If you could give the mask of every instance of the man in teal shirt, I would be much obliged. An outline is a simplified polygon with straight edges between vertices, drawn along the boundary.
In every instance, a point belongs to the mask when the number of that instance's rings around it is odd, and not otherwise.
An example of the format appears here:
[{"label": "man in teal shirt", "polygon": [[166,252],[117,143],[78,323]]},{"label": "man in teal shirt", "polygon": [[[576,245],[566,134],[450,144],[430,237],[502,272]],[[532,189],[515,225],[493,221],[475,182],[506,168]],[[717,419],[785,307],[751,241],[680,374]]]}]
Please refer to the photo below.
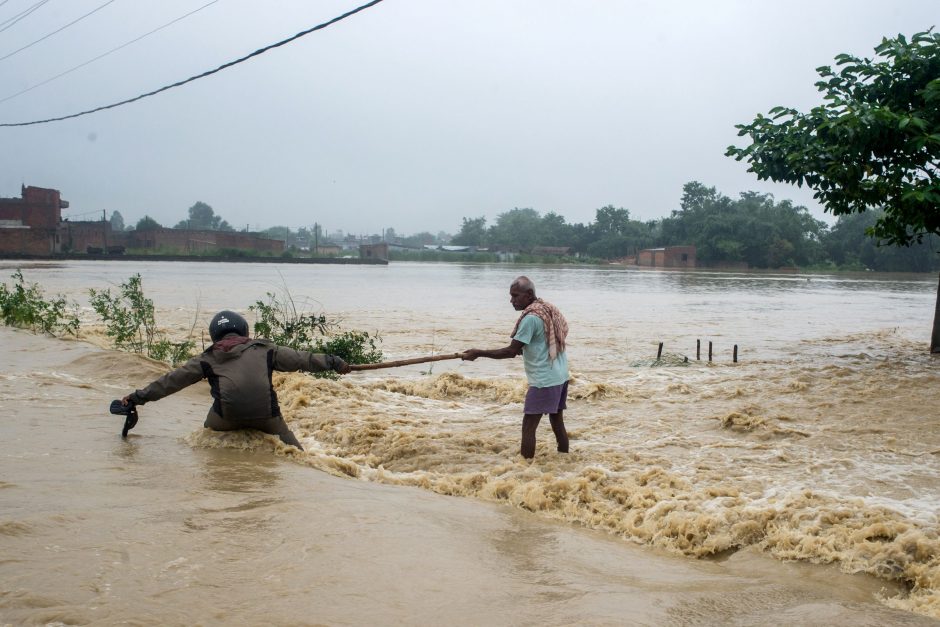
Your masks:
[{"label": "man in teal shirt", "polygon": [[463,353],[462,359],[472,361],[479,357],[498,359],[514,358],[521,353],[529,385],[525,400],[522,432],[521,453],[524,458],[534,458],[536,443],[536,431],[542,416],[547,413],[557,442],[559,452],[567,453],[569,446],[568,436],[563,421],[563,414],[566,404],[569,375],[565,344],[568,328],[566,320],[557,308],[536,296],[534,283],[524,275],[514,280],[510,287],[510,301],[515,310],[523,312],[512,331],[510,345],[500,349],[489,350],[471,349]]}]

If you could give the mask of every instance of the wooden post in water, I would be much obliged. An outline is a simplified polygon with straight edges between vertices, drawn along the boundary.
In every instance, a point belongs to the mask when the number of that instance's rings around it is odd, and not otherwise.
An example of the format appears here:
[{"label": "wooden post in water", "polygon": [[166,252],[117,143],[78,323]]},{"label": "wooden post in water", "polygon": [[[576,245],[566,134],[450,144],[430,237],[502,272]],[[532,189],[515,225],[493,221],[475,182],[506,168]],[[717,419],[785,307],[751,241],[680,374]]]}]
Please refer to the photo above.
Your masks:
[{"label": "wooden post in water", "polygon": [[738,358],[738,346],[736,343],[733,348],[733,362],[737,364]]},{"label": "wooden post in water", "polygon": [[708,362],[712,362],[713,351],[712,346],[712,341],[708,341]]},{"label": "wooden post in water", "polygon": [[657,360],[658,362],[661,358],[662,353],[663,349],[663,342],[660,342],[659,345],[657,355]]},{"label": "wooden post in water", "polygon": [[700,361],[701,340],[697,338],[696,343],[696,359]]}]

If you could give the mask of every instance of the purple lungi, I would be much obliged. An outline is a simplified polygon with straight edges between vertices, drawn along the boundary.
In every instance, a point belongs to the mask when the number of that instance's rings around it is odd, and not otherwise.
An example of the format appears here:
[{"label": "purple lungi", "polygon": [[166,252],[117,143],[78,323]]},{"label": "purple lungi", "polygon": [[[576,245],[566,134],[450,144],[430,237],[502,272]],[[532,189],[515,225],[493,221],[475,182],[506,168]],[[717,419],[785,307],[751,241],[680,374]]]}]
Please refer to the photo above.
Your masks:
[{"label": "purple lungi", "polygon": [[560,411],[566,408],[566,399],[567,397],[568,381],[560,385],[540,388],[531,386],[529,387],[525,398],[524,409],[524,414],[556,414]]}]

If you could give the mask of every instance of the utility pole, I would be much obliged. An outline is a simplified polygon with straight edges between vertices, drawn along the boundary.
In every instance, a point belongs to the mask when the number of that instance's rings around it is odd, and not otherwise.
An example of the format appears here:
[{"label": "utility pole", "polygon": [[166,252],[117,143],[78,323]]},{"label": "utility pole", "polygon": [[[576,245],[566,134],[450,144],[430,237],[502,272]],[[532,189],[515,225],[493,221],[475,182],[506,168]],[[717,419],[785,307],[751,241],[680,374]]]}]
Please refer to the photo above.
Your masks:
[{"label": "utility pole", "polygon": [[107,228],[108,226],[106,218],[106,210],[102,209],[102,221],[103,239],[103,243],[104,253],[107,254],[108,247],[107,236]]},{"label": "utility pole", "polygon": [[315,243],[314,252],[314,256],[319,256],[319,246],[318,242],[319,226],[317,222],[315,222],[314,227],[314,235]]}]

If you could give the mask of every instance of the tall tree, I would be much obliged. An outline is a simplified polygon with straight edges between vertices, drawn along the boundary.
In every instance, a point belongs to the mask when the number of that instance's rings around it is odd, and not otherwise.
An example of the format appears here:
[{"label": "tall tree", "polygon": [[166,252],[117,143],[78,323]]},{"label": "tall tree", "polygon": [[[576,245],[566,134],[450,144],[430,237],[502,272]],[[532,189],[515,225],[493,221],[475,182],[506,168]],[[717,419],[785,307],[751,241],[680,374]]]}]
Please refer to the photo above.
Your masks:
[{"label": "tall tree", "polygon": [[531,208],[516,208],[498,215],[496,223],[488,231],[489,242],[502,246],[519,248],[523,250],[529,250],[533,247],[541,244],[542,235],[541,230],[541,218],[538,212]]},{"label": "tall tree", "polygon": [[594,257],[610,259],[623,257],[632,253],[636,253],[638,249],[652,245],[650,225],[630,219],[629,210],[622,208],[616,208],[612,205],[608,205],[596,210],[595,221],[589,226],[594,240],[587,246],[587,253]]},{"label": "tall tree", "polygon": [[[914,34],[909,41],[902,35],[885,39],[875,48],[876,58],[867,60],[843,53],[834,58],[841,69],[837,72],[827,65],[816,69],[822,80],[815,83],[825,102],[805,114],[788,107],[775,107],[749,124],[737,125],[740,136],[749,136],[751,145],[741,148],[731,145],[725,154],[748,162],[749,168],[759,179],[807,185],[826,210],[838,216],[883,207],[884,213],[870,228],[868,234],[889,244],[905,246],[922,241],[926,234],[940,234],[940,36],[931,31]],[[931,341],[931,352],[940,353],[940,285]]]},{"label": "tall tree", "polygon": [[113,211],[111,215],[110,221],[111,227],[113,231],[125,231],[125,223],[123,217],[119,211]]},{"label": "tall tree", "polygon": [[460,230],[452,239],[453,245],[482,247],[486,245],[486,218],[482,216],[478,218],[462,218],[462,225]]},{"label": "tall tree", "polygon": [[571,230],[564,217],[554,212],[550,212],[542,216],[540,229],[541,233],[541,239],[540,244],[546,246],[564,247],[572,244]]},{"label": "tall tree", "polygon": [[139,231],[153,230],[158,229],[163,227],[159,223],[148,215],[146,215],[138,221],[135,228]]},{"label": "tall tree", "polygon": [[180,221],[174,228],[180,229],[201,230],[213,230],[230,231],[234,230],[229,223],[216,214],[211,206],[201,201],[198,201],[188,209],[189,219]]}]

